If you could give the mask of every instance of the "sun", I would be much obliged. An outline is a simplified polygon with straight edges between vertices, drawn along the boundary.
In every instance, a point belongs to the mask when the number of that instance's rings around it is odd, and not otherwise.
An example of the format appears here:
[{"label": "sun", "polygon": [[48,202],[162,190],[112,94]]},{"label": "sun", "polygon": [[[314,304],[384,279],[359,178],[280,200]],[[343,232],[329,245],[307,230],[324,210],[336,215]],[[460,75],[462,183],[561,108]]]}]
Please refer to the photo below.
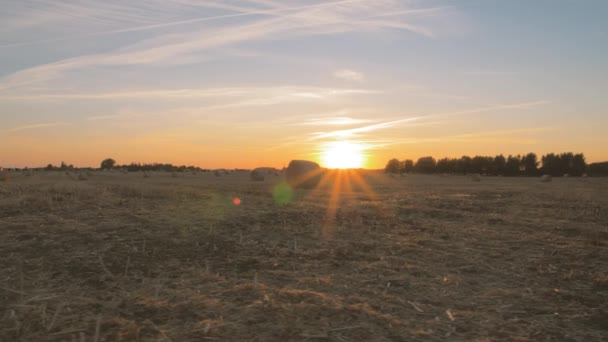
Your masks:
[{"label": "sun", "polygon": [[363,167],[365,160],[363,144],[347,141],[336,141],[334,142],[330,142],[323,146],[322,151],[322,162],[326,168],[338,168],[342,169],[355,168],[359,168]]}]

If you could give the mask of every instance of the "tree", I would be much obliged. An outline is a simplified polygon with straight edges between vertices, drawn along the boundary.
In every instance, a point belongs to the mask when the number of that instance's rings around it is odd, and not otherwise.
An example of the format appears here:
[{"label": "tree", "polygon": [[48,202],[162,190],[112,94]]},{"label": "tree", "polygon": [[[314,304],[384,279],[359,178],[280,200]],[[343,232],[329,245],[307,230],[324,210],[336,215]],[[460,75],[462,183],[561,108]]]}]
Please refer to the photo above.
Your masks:
[{"label": "tree", "polygon": [[111,158],[108,158],[102,161],[100,166],[101,170],[109,170],[115,167],[116,163],[116,161],[115,160]]},{"label": "tree", "polygon": [[505,175],[510,176],[515,176],[519,174],[520,173],[521,159],[519,155],[515,156],[509,155],[506,161],[505,168]]},{"label": "tree", "polygon": [[575,176],[581,176],[586,172],[587,166],[584,154],[580,153],[581,154],[575,154],[572,159],[571,175]]},{"label": "tree", "polygon": [[522,161],[522,165],[524,173],[528,176],[532,176],[537,175],[538,169],[538,164],[537,155],[534,153],[528,153],[523,157]]},{"label": "tree", "polygon": [[385,173],[389,173],[394,174],[400,173],[400,164],[399,160],[394,158],[395,159],[390,159],[385,168]]},{"label": "tree", "polygon": [[560,176],[560,157],[557,155],[553,153],[548,153],[550,154],[545,155],[541,158],[542,162],[542,169],[543,173],[548,174],[554,176]]},{"label": "tree", "polygon": [[408,159],[403,162],[403,167],[402,171],[409,173],[413,171],[414,167],[414,163],[413,160]]},{"label": "tree", "polygon": [[498,155],[494,158],[493,165],[494,172],[499,175],[504,175],[505,171],[506,162],[506,158],[501,154],[502,155]]},{"label": "tree", "polygon": [[419,158],[415,166],[415,168],[416,172],[423,173],[431,173],[435,172],[436,166],[436,161],[433,157],[429,156],[427,157],[423,157]]}]

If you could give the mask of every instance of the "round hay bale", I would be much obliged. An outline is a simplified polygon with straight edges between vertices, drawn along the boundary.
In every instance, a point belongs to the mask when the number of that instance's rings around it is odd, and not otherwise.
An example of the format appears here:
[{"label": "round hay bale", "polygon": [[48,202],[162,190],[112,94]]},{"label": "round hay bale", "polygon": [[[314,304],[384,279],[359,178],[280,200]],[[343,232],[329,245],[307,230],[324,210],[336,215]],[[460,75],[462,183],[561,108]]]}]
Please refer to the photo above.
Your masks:
[{"label": "round hay bale", "polygon": [[481,180],[481,175],[479,174],[472,174],[470,177],[472,181],[476,182],[480,182]]},{"label": "round hay bale", "polygon": [[541,182],[551,182],[552,180],[552,176],[550,175],[544,174],[546,175],[541,176]]},{"label": "round hay bale", "polygon": [[77,179],[81,181],[89,180],[87,179],[89,178],[85,175],[87,174],[81,173],[80,172]]},{"label": "round hay bale", "polygon": [[323,173],[319,165],[315,162],[303,160],[292,160],[289,165],[286,171],[286,180],[289,185],[294,188],[312,189],[317,186],[321,179]]},{"label": "round hay bale", "polygon": [[262,181],[262,183],[265,179],[264,171],[258,169],[254,169],[250,174],[250,180],[253,181]]}]

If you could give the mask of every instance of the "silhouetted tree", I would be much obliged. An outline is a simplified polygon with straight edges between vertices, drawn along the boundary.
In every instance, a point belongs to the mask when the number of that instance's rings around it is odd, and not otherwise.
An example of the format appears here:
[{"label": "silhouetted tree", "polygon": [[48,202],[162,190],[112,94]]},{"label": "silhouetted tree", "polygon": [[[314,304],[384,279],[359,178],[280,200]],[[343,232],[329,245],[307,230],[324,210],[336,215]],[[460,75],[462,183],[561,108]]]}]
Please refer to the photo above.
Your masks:
[{"label": "silhouetted tree", "polygon": [[394,159],[389,160],[385,168],[385,173],[391,173],[393,174],[400,173],[400,164],[399,160],[394,158]]},{"label": "silhouetted tree", "polygon": [[520,167],[521,163],[520,156],[515,156],[509,155],[506,161],[505,168],[505,175],[510,176],[515,176],[519,174],[520,172]]},{"label": "silhouetted tree", "polygon": [[584,154],[580,153],[579,154],[575,154],[572,159],[572,164],[570,174],[574,176],[580,176],[586,172],[587,165],[585,159]]},{"label": "silhouetted tree", "polygon": [[502,154],[494,157],[493,166],[494,164],[494,170],[495,174],[502,175],[505,173],[506,165],[506,159]]},{"label": "silhouetted tree", "polygon": [[533,176],[538,174],[538,164],[537,155],[534,153],[528,153],[523,157],[522,162],[521,160],[524,173],[528,176]]},{"label": "silhouetted tree", "polygon": [[[463,174],[472,173],[479,173],[491,175],[520,176],[518,175],[536,176],[541,173],[556,176],[560,176],[564,174],[569,174],[573,176],[579,176],[585,173],[588,169],[583,153],[575,154],[571,152],[557,154],[551,153],[541,156],[542,166],[539,170],[539,163],[537,155],[531,152],[524,155],[509,155],[506,159],[502,154],[494,157],[488,156],[476,156],[472,158],[468,156],[463,156],[460,158],[442,158],[437,161],[432,157],[423,157],[419,159],[415,165],[409,160],[400,163],[400,171],[410,171],[413,169],[419,173],[432,173],[436,172],[445,173],[459,173]],[[594,166],[593,169],[597,174],[603,172],[602,166]],[[387,171],[390,164],[397,164],[396,159],[392,159],[387,166]],[[393,171],[395,166],[391,166]]]},{"label": "silhouetted tree", "polygon": [[100,169],[103,170],[109,170],[115,167],[116,163],[116,161],[115,160],[111,158],[107,158],[101,162]]},{"label": "silhouetted tree", "polygon": [[414,164],[413,160],[407,159],[406,160],[402,162],[402,172],[410,173],[411,172],[414,170]]},{"label": "silhouetted tree", "polygon": [[415,165],[414,170],[415,168],[416,172],[423,173],[431,173],[435,172],[436,165],[436,161],[433,157],[427,156],[429,157],[423,157],[419,158]]},{"label": "silhouetted tree", "polygon": [[542,173],[555,176],[559,176],[564,173],[561,173],[561,166],[560,157],[554,153],[550,153],[545,155],[541,158],[542,164]]},{"label": "silhouetted tree", "polygon": [[437,161],[436,167],[436,171],[439,173],[452,173],[450,159],[446,158],[442,158]]},{"label": "silhouetted tree", "polygon": [[590,176],[608,176],[608,162],[600,162],[598,163],[593,163],[589,164],[586,168]]}]

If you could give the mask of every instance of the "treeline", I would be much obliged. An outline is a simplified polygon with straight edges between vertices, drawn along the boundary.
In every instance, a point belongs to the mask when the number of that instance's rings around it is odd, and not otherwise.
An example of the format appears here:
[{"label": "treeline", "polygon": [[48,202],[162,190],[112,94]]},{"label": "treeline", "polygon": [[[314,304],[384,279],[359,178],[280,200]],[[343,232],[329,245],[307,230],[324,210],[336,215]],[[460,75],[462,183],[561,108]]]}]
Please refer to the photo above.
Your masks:
[{"label": "treeline", "polygon": [[587,172],[589,175],[596,176],[608,176],[608,162],[600,162],[598,163],[593,163],[588,165],[587,168]]},{"label": "treeline", "polygon": [[[573,176],[582,176],[588,172],[584,154],[580,153],[576,154],[569,152],[559,154],[551,153],[544,155],[539,159],[535,153],[530,153],[523,155],[516,155],[478,156],[473,157],[463,156],[459,158],[443,158],[438,160],[429,156],[420,158],[415,162],[411,160],[403,160],[393,159],[389,160],[385,168],[386,173],[415,173],[430,174],[434,173],[461,174],[473,174],[516,176],[537,176],[547,174],[554,176],[561,176],[567,174]],[[594,167],[593,171],[599,171],[602,167]],[[608,169],[608,161],[604,167],[604,170]]]},{"label": "treeline", "polygon": [[141,171],[148,172],[154,171],[173,172],[183,172],[206,171],[210,171],[194,166],[177,166],[167,163],[150,163],[146,164],[138,163],[133,163],[125,165],[118,165],[114,159],[110,158],[103,160],[100,164],[100,170],[107,170],[116,169],[125,170],[129,172],[137,172]]},{"label": "treeline", "polygon": [[[117,164],[115,160],[108,158],[101,162],[99,170],[122,170],[130,172],[137,172],[141,171],[150,172],[154,171],[173,172],[192,172],[197,171],[206,172],[210,170],[194,166],[177,166],[167,163],[134,163],[122,165]],[[60,165],[56,166],[52,164],[48,164],[43,170],[50,171],[61,171],[84,170],[88,170],[92,171],[95,169],[90,167],[82,168],[75,167],[71,164],[68,164],[62,161]]]}]

